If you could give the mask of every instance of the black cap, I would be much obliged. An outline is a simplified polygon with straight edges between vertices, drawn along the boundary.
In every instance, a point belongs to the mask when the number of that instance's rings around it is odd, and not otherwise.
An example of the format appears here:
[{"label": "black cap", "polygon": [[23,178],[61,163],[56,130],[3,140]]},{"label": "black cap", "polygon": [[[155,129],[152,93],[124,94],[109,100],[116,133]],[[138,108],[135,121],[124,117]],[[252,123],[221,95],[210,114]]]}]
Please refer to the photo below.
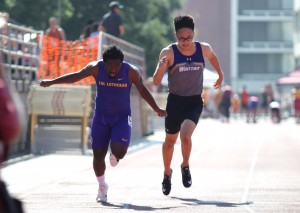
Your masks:
[{"label": "black cap", "polygon": [[110,3],[109,6],[111,9],[117,8],[121,9],[125,7],[122,5],[117,1],[114,1]]}]

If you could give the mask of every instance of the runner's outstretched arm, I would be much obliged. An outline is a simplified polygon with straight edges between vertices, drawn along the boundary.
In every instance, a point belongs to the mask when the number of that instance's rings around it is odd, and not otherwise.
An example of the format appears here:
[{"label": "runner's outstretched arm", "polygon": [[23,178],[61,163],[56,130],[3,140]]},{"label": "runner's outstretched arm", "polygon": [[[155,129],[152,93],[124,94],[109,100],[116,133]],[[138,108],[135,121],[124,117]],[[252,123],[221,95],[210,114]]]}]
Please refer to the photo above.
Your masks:
[{"label": "runner's outstretched arm", "polygon": [[51,80],[42,80],[40,84],[40,86],[44,87],[48,87],[52,85],[56,84],[73,83],[90,76],[93,76],[96,80],[96,77],[98,69],[98,65],[97,61],[90,62],[90,63],[82,69],[80,71],[67,74],[61,76]]},{"label": "runner's outstretched arm", "polygon": [[149,91],[144,84],[142,80],[142,78],[137,68],[133,67],[131,67],[129,73],[129,78],[134,85],[135,83],[135,85],[143,99],[147,102],[158,115],[158,116],[163,117],[161,116],[166,116],[166,111],[158,107],[153,97]]}]

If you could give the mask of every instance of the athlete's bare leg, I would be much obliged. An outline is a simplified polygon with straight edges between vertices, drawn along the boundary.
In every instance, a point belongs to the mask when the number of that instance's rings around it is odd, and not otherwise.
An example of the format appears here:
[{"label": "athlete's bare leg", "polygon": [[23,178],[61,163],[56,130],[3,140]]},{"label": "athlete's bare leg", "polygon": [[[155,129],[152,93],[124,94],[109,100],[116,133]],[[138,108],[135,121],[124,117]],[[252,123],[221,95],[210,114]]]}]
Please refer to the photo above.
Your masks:
[{"label": "athlete's bare leg", "polygon": [[183,160],[181,167],[184,167],[189,166],[189,162],[192,146],[192,140],[191,138],[194,131],[196,127],[196,125],[193,121],[189,120],[186,120],[182,123],[180,132],[181,144],[181,148]]},{"label": "athlete's bare leg", "polygon": [[162,150],[164,165],[164,174],[168,176],[172,175],[171,174],[171,169],[170,167],[174,150],[174,146],[178,137],[178,135],[179,133],[174,134],[170,134],[166,133],[166,136],[164,144],[163,142]]},{"label": "athlete's bare leg", "polygon": [[93,165],[94,171],[96,176],[99,177],[103,175],[104,175],[106,167],[105,161],[105,157],[107,153],[107,148],[94,148],[93,151]]},{"label": "athlete's bare leg", "polygon": [[125,145],[118,142],[111,142],[110,146],[112,154],[118,159],[122,159],[126,154],[127,153],[128,145]]}]

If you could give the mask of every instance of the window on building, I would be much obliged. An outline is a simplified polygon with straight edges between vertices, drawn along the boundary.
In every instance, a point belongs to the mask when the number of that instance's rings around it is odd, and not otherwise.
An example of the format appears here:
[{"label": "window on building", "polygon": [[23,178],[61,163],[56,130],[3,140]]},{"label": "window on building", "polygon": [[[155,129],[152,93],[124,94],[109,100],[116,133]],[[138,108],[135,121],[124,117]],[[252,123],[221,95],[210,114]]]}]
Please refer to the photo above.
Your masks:
[{"label": "window on building", "polygon": [[241,77],[244,74],[250,74],[261,73],[265,73],[266,71],[266,55],[258,54],[240,54],[239,57],[239,72]]},{"label": "window on building", "polygon": [[284,54],[282,58],[282,64],[283,64],[282,68],[282,72],[284,73],[288,73],[295,68],[295,62],[294,55],[292,54]]},{"label": "window on building", "polygon": [[267,39],[267,30],[266,23],[260,22],[240,22],[239,25],[239,40],[240,42],[247,41],[266,41]]},{"label": "window on building", "polygon": [[282,71],[281,65],[282,61],[282,57],[281,54],[270,54],[266,56],[267,60],[267,68],[266,72],[269,73],[281,73]]},{"label": "window on building", "polygon": [[292,55],[272,54],[240,54],[239,57],[239,76],[243,76],[243,74],[270,74],[272,73],[277,74],[284,73],[287,69],[283,67],[288,67],[289,70],[293,65],[292,60]]},{"label": "window on building", "polygon": [[274,10],[278,10],[282,9],[282,7],[281,3],[282,5],[281,1],[283,0],[268,0],[267,6],[268,4],[268,9]]},{"label": "window on building", "polygon": [[294,23],[295,25],[295,29],[300,29],[300,12],[299,11],[295,13]]},{"label": "window on building", "polygon": [[268,36],[268,40],[271,41],[281,41],[282,33],[281,23],[275,22],[270,22],[267,26]]},{"label": "window on building", "polygon": [[293,2],[294,4],[293,0],[282,0],[282,9],[291,10],[293,9]]}]

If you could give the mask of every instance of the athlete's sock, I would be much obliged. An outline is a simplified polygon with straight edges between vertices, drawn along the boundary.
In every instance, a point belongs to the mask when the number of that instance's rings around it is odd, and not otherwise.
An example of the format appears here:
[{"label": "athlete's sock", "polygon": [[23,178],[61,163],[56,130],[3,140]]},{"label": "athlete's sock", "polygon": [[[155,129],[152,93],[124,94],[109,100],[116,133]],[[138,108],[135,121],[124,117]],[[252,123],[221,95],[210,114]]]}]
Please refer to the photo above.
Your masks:
[{"label": "athlete's sock", "polygon": [[103,174],[102,176],[96,177],[98,181],[100,187],[101,186],[105,185],[105,177]]}]

